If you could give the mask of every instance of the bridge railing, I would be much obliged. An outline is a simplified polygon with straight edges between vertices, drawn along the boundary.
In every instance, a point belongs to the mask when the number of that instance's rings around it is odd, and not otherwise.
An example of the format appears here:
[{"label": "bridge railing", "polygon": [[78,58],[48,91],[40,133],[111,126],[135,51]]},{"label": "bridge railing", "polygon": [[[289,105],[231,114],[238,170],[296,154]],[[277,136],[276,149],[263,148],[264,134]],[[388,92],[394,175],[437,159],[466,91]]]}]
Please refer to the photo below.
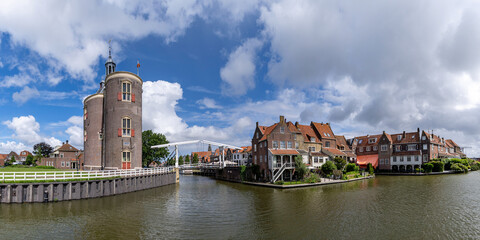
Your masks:
[{"label": "bridge railing", "polygon": [[141,176],[158,174],[162,174],[174,171],[174,167],[163,167],[159,168],[133,169],[125,170],[81,171],[60,171],[38,172],[0,172],[0,182],[44,181],[65,181],[98,179],[121,178],[137,176]]}]

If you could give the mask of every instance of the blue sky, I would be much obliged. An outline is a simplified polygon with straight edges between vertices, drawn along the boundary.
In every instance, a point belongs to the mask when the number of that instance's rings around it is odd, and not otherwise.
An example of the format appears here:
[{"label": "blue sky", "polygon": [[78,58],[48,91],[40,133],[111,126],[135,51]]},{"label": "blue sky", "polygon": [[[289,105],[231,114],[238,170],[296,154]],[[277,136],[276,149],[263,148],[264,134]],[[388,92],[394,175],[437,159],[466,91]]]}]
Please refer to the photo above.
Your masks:
[{"label": "blue sky", "polygon": [[108,40],[112,40],[113,55],[118,70],[136,72],[136,61],[141,61],[140,75],[144,81],[144,128],[165,134],[169,140],[207,139],[239,145],[248,145],[257,120],[263,125],[273,124],[281,114],[293,122],[331,122],[334,132],[349,137],[387,132],[415,131],[418,127],[455,140],[459,145],[472,147],[467,154],[477,156],[480,130],[478,124],[480,97],[480,48],[476,47],[480,39],[480,5],[474,1],[422,1],[421,5],[414,1],[267,1],[99,1],[53,1],[37,2],[1,1],[0,10],[0,152],[30,150],[33,144],[42,141],[55,145],[67,140],[82,149],[82,98],[95,92],[104,74],[104,63],[108,53]]}]

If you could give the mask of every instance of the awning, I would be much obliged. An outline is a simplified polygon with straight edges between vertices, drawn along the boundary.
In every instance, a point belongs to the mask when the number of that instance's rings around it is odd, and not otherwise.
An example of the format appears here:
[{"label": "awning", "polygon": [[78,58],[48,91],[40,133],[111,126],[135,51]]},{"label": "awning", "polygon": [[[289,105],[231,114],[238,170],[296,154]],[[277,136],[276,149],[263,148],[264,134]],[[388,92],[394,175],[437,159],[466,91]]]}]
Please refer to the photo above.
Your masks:
[{"label": "awning", "polygon": [[299,152],[297,150],[291,149],[269,149],[270,152],[274,155],[299,155]]},{"label": "awning", "polygon": [[367,163],[371,163],[374,168],[377,168],[378,164],[378,155],[376,154],[372,155],[357,155],[357,164],[362,167],[365,167],[369,164]]}]

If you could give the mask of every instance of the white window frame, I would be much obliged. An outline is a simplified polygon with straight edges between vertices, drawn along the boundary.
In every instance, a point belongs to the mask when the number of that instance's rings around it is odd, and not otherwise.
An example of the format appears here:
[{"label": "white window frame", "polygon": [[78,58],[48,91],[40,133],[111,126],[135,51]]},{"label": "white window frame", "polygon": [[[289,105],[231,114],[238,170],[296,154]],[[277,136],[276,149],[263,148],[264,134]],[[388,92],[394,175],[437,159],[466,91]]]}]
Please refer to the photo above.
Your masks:
[{"label": "white window frame", "polygon": [[280,127],[280,133],[285,133],[285,127],[281,126],[283,127]]},{"label": "white window frame", "polygon": [[280,141],[280,149],[285,149],[286,148],[285,141]]},{"label": "white window frame", "polygon": [[122,133],[122,137],[131,137],[131,129],[132,123],[131,118],[127,117],[123,117],[121,121]]},{"label": "white window frame", "polygon": [[387,151],[387,145],[381,145],[381,151]]},{"label": "white window frame", "polygon": [[401,135],[397,135],[397,141],[399,141],[403,138],[402,137]]},{"label": "white window frame", "polygon": [[292,148],[292,143],[293,142],[289,141],[287,143],[287,148],[290,149]]},{"label": "white window frame", "polygon": [[121,160],[123,162],[131,162],[131,152],[129,151],[122,151]]},{"label": "white window frame", "polygon": [[273,141],[273,146],[272,146],[274,149],[278,149],[278,141]]},{"label": "white window frame", "polygon": [[373,145],[373,151],[377,151],[378,149],[379,148],[375,145],[374,147]]},{"label": "white window frame", "polygon": [[310,140],[311,142],[315,142],[316,138],[315,137],[311,137]]},{"label": "white window frame", "polygon": [[132,83],[129,81],[122,81],[121,85],[122,91],[122,101],[131,102],[131,97]]},{"label": "white window frame", "polygon": [[371,151],[371,147],[369,146],[366,147],[366,152]]},{"label": "white window frame", "polygon": [[416,145],[414,144],[410,144],[410,146],[409,144],[407,148],[408,150],[409,151],[415,151],[416,149]]},{"label": "white window frame", "polygon": [[65,162],[63,160],[61,163],[61,167],[65,167]]}]

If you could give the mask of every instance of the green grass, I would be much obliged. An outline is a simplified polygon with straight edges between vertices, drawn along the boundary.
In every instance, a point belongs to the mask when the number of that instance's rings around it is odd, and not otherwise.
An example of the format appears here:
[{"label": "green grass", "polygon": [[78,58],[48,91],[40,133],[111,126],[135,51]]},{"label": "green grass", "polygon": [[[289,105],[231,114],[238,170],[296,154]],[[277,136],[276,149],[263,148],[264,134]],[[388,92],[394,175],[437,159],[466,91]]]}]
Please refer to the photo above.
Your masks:
[{"label": "green grass", "polygon": [[98,178],[92,178],[88,179],[84,178],[80,179],[73,179],[55,180],[24,180],[8,181],[10,180],[1,181],[1,183],[37,183],[56,182],[63,182],[78,181],[97,180],[111,180],[121,178],[118,176],[116,177]]},{"label": "green grass", "polygon": [[0,168],[0,172],[43,172],[62,171],[75,171],[77,170],[69,169],[58,169],[52,168],[54,169],[49,168],[35,167],[29,167],[23,166],[25,167],[20,167],[14,166],[16,167],[9,166],[8,167],[4,167]]}]

